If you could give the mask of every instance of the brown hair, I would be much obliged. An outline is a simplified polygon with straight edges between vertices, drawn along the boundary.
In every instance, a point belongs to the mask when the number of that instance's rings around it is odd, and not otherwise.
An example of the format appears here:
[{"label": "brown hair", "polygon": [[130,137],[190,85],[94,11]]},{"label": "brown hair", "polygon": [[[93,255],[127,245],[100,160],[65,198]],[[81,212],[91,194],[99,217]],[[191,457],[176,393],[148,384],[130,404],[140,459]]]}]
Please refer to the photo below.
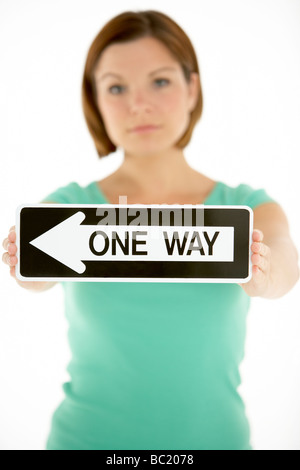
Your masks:
[{"label": "brown hair", "polygon": [[104,157],[115,151],[116,147],[111,141],[106,132],[104,124],[96,102],[96,89],[94,81],[94,68],[101,54],[105,48],[114,43],[125,42],[143,37],[154,37],[162,42],[181,65],[185,78],[189,83],[191,73],[196,72],[199,76],[199,94],[197,103],[194,109],[191,113],[190,123],[186,131],[176,145],[179,148],[184,148],[190,140],[195,124],[200,118],[202,113],[203,101],[199,70],[196,54],[189,38],[179,25],[166,15],[160,12],[151,10],[135,12],[130,11],[120,14],[109,21],[100,31],[92,43],[88,52],[84,72],[82,86],[82,101],[84,114],[88,128],[95,144],[99,157]]}]

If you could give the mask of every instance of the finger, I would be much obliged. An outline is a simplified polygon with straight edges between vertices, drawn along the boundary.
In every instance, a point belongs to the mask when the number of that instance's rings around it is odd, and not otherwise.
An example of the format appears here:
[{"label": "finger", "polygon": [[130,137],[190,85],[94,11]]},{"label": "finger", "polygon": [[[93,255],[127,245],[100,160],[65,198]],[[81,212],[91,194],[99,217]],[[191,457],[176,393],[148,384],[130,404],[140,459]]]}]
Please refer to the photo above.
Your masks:
[{"label": "finger", "polygon": [[15,255],[17,252],[17,246],[14,244],[8,243],[7,248],[7,250],[10,256]]},{"label": "finger", "polygon": [[9,254],[15,254],[17,250],[15,243],[10,241],[9,238],[5,238],[2,244],[2,245],[5,250],[9,252]]},{"label": "finger", "polygon": [[9,239],[7,238],[6,237],[3,241],[2,245],[5,250],[7,250],[7,247],[9,243]]},{"label": "finger", "polygon": [[8,239],[10,243],[15,243],[16,241],[16,232],[14,231],[10,231],[8,235]]},{"label": "finger", "polygon": [[270,251],[269,247],[264,244],[261,242],[255,242],[251,245],[251,249],[252,253],[258,253],[262,255],[262,256],[266,256],[268,255]]},{"label": "finger", "polygon": [[261,249],[261,242],[254,242],[253,244],[252,242],[251,249],[252,253],[260,253]]},{"label": "finger", "polygon": [[14,231],[15,231],[15,226],[12,226],[9,230],[9,232]]},{"label": "finger", "polygon": [[16,256],[10,256],[10,266],[15,266],[17,264],[18,260]]},{"label": "finger", "polygon": [[2,261],[6,264],[10,266],[14,266],[17,264],[17,260],[18,261],[16,256],[10,256],[8,252],[5,252],[2,256]]},{"label": "finger", "polygon": [[260,253],[262,256],[267,258],[270,254],[271,251],[269,247],[266,245],[262,243],[261,242],[261,246]]},{"label": "finger", "polygon": [[264,272],[266,271],[268,266],[268,262],[267,259],[259,254],[253,254],[251,258],[252,264],[257,267]]},{"label": "finger", "polygon": [[8,252],[4,252],[6,253],[3,253],[2,258],[2,260],[5,264],[10,265],[9,260],[10,257]]},{"label": "finger", "polygon": [[263,232],[258,229],[254,229],[253,232],[252,236],[252,240],[255,242],[261,242],[263,239]]},{"label": "finger", "polygon": [[264,276],[264,274],[262,270],[256,265],[255,264],[252,268],[252,283],[253,281],[258,284],[259,284]]}]

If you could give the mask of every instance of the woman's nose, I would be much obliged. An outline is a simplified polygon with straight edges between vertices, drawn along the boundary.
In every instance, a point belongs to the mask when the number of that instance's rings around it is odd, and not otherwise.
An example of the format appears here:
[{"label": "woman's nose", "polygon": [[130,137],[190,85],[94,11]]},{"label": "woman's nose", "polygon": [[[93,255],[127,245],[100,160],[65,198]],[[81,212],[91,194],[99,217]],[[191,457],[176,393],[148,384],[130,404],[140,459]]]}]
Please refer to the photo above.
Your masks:
[{"label": "woman's nose", "polygon": [[149,95],[146,91],[138,90],[134,91],[132,91],[132,92],[129,99],[129,107],[131,112],[133,113],[146,112],[150,112],[153,107],[153,104],[151,103],[151,99]]}]

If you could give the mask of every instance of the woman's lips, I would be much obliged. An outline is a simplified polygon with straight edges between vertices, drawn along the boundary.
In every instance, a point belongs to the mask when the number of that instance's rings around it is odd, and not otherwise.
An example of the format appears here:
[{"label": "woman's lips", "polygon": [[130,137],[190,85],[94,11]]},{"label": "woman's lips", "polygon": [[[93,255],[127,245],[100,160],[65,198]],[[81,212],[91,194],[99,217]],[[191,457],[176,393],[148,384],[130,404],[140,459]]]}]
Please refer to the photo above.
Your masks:
[{"label": "woman's lips", "polygon": [[142,133],[154,131],[160,128],[160,126],[152,125],[143,125],[145,126],[140,126],[130,129],[130,132],[138,133]]}]

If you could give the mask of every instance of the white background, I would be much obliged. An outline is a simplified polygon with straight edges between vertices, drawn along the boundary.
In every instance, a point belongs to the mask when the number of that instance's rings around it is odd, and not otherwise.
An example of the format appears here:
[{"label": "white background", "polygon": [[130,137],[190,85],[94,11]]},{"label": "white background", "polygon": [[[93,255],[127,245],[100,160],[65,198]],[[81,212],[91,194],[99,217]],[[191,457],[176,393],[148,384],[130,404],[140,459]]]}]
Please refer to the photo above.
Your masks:
[{"label": "white background", "polygon": [[[14,220],[16,207],[21,204],[38,202],[53,190],[72,181],[85,185],[94,180],[104,178],[119,166],[123,157],[119,153],[100,161],[86,127],[81,107],[81,83],[86,54],[92,40],[107,20],[125,9],[157,9],[170,15],[187,31],[198,54],[204,96],[203,116],[186,151],[186,157],[191,166],[210,177],[234,186],[242,182],[257,188],[263,187],[279,202],[287,213],[293,238],[300,250],[298,159],[300,154],[299,130],[300,120],[300,0],[294,0],[166,0],[105,2],[97,0],[0,0],[0,70],[1,240],[5,237]],[[65,371],[69,356],[61,285],[41,294],[31,293],[20,288],[8,274],[8,268],[1,263],[0,368],[0,449],[44,449],[52,413],[63,397],[61,386],[68,377]],[[299,283],[290,293],[277,300],[253,299],[249,315],[245,358],[241,367],[243,382],[240,391],[245,401],[252,430],[252,443],[255,449],[300,449],[300,352]]]}]

